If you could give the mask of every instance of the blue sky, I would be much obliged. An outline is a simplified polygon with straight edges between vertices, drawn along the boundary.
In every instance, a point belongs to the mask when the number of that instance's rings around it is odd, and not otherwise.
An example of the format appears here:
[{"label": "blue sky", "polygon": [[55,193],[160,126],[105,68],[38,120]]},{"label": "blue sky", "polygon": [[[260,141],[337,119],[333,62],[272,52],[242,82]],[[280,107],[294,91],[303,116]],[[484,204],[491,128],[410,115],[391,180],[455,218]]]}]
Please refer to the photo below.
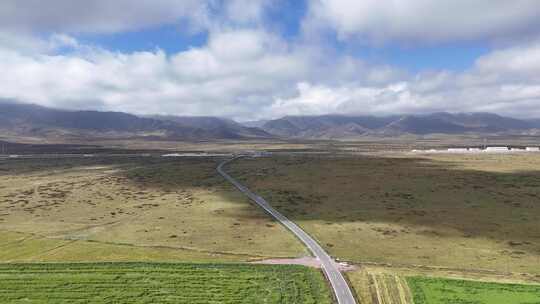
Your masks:
[{"label": "blue sky", "polygon": [[[175,23],[155,26],[139,30],[105,34],[101,33],[89,33],[79,34],[75,36],[79,40],[90,44],[94,44],[114,51],[125,52],[146,51],[153,50],[157,48],[161,49],[168,54],[172,54],[195,47],[201,47],[207,42],[208,36],[208,32],[202,29],[197,30],[189,29],[189,25],[183,19]],[[262,19],[264,20],[266,28],[270,31],[275,32],[285,39],[290,40],[298,39],[301,31],[301,23],[306,13],[307,7],[306,1],[302,0],[295,1],[276,1],[275,4],[269,5],[263,13]],[[219,15],[221,6],[216,5],[216,8],[212,9],[212,14]]]},{"label": "blue sky", "polygon": [[100,34],[81,34],[74,36],[80,41],[87,44],[96,45],[114,51],[125,53],[129,53],[141,51],[152,51],[156,49],[160,49],[164,51],[168,54],[174,54],[195,47],[200,47],[206,44],[208,36],[207,32],[201,31],[194,33],[183,31],[181,25],[174,24],[168,25],[160,26],[134,31],[116,33]]},{"label": "blue sky", "polygon": [[490,52],[490,48],[488,44],[478,43],[462,43],[460,44],[452,44],[437,46],[418,46],[406,47],[398,45],[393,45],[381,47],[363,47],[354,49],[349,52],[367,60],[381,64],[388,64],[406,69],[412,72],[417,72],[425,70],[442,70],[461,71],[472,67],[476,59]]},{"label": "blue sky", "polygon": [[440,111],[461,112],[489,111],[519,117],[540,117],[540,8],[536,0],[503,1],[499,0],[379,1],[375,0],[139,0],[95,0],[75,3],[69,0],[56,0],[49,2],[5,0],[0,3],[0,69],[6,71],[1,77],[0,98],[64,108],[124,111],[141,114],[212,115],[244,120],[271,118],[287,115],[311,115],[332,113],[381,115]]},{"label": "blue sky", "polygon": [[[331,33],[324,38],[324,44],[340,53],[353,56],[379,64],[388,64],[414,72],[425,70],[445,70],[460,71],[470,68],[477,58],[488,53],[491,49],[489,41],[477,41],[451,42],[438,45],[408,44],[388,42],[382,45],[374,45],[362,44],[356,41],[340,40]],[[176,23],[154,26],[138,30],[125,31],[114,33],[86,33],[73,36],[83,43],[96,45],[112,51],[127,53],[160,49],[170,55],[193,48],[203,47],[208,41],[208,32],[204,30],[189,30],[185,21],[180,21]],[[305,17],[308,7],[306,1],[299,0],[297,1],[280,1],[268,7],[262,17],[268,30],[276,33],[286,40],[291,41],[301,39],[302,21]],[[213,14],[219,14],[219,9],[215,9]]]}]

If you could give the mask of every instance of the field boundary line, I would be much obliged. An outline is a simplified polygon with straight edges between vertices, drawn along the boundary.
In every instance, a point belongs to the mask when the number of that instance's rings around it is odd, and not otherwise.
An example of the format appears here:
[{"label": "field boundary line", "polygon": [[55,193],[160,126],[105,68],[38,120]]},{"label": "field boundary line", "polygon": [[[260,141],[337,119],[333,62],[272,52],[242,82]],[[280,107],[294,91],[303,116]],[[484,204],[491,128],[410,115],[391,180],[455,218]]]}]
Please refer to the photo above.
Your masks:
[{"label": "field boundary line", "polygon": [[[22,240],[11,242],[5,245],[10,245],[20,243],[29,240],[45,240],[68,241],[83,243],[93,243],[105,245],[118,246],[137,248],[159,249],[178,250],[196,252],[210,254],[216,254],[228,256],[242,257],[251,258],[255,261],[269,259],[274,257],[261,255],[244,253],[239,253],[219,251],[215,251],[200,249],[189,247],[158,245],[140,245],[129,243],[115,242],[103,241],[92,239],[76,239],[66,238],[59,236],[49,236],[26,232],[0,229],[0,232],[16,233],[20,234],[29,235]],[[295,258],[293,257],[281,257],[284,258]],[[4,245],[0,245],[1,248]]]},{"label": "field boundary line", "polygon": [[506,272],[488,269],[469,269],[450,267],[439,266],[431,265],[409,264],[395,264],[383,262],[354,261],[348,261],[354,264],[361,266],[372,266],[392,268],[417,269],[421,270],[436,271],[454,271],[466,273],[477,274],[495,275],[508,276],[519,276],[523,275],[532,276],[536,275],[532,273],[516,272]]},{"label": "field boundary line", "polygon": [[42,257],[52,252],[54,252],[60,249],[70,245],[78,241],[76,240],[65,240],[63,244],[59,244],[59,245],[52,248],[46,250],[30,257],[28,258],[31,259],[35,259],[39,257]]}]

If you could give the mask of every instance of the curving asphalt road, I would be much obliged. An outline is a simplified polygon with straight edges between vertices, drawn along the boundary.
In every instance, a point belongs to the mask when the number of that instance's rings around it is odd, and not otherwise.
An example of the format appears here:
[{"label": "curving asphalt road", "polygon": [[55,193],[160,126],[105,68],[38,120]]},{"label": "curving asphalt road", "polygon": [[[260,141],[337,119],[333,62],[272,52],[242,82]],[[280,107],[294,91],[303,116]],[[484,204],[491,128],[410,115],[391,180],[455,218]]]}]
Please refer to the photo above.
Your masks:
[{"label": "curving asphalt road", "polygon": [[345,279],[339,270],[336,262],[324,250],[317,242],[298,226],[273,208],[261,197],[252,192],[229,175],[223,170],[223,166],[235,160],[240,157],[235,157],[235,158],[224,161],[217,167],[217,171],[227,180],[248,197],[276,219],[298,237],[320,261],[324,272],[330,282],[337,300],[339,304],[356,304],[355,299]]}]

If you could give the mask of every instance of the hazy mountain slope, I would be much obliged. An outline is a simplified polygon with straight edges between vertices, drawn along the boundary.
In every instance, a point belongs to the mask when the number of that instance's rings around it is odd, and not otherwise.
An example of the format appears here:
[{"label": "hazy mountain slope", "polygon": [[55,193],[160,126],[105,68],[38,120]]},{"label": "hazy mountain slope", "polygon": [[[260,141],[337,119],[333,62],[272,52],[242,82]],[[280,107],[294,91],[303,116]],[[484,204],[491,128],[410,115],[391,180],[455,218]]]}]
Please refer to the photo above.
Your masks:
[{"label": "hazy mountain slope", "polygon": [[77,111],[69,111],[52,109],[34,105],[5,103],[0,105],[0,125],[30,124],[36,127],[52,127],[72,129],[81,129],[101,131],[113,130],[120,131],[130,131],[151,130],[173,128],[172,124],[165,124],[157,120],[142,118],[129,114],[117,112]]},{"label": "hazy mountain slope", "polygon": [[351,138],[365,136],[396,136],[404,134],[410,134],[423,135],[436,133],[449,134],[523,132],[540,127],[540,121],[528,121],[511,118],[489,113],[462,113],[454,114],[441,112],[425,115],[409,115],[380,117],[366,116],[325,115],[317,116],[289,116],[267,122],[261,127],[267,132],[283,137],[328,139],[335,138]]},{"label": "hazy mountain slope", "polygon": [[289,137],[326,138],[335,138],[361,135],[371,130],[383,127],[394,119],[394,117],[355,116],[335,115],[323,115],[321,116],[288,116],[278,119],[269,121],[262,126],[262,129],[272,134]]},{"label": "hazy mountain slope", "polygon": [[248,127],[229,119],[205,116],[163,116],[157,115],[151,117],[160,120],[174,122],[186,126],[198,128],[206,131],[218,136],[226,138],[237,137],[237,138],[246,137],[271,137],[273,136],[261,129],[253,127]]},{"label": "hazy mountain slope", "polygon": [[528,123],[534,127],[536,129],[540,129],[540,119],[530,119],[532,120],[527,120],[527,124]]},{"label": "hazy mountain slope", "polygon": [[243,125],[247,127],[261,128],[263,125],[269,121],[271,121],[266,119],[267,120],[260,120],[248,121],[242,122],[242,126]]},{"label": "hazy mountain slope", "polygon": [[458,125],[462,126],[465,128],[476,130],[482,130],[486,132],[494,132],[512,130],[522,130],[534,127],[532,124],[524,120],[520,120],[512,118],[500,116],[500,115],[489,113],[460,113],[456,114],[442,113],[434,113],[429,116]]},{"label": "hazy mountain slope", "polygon": [[228,139],[237,139],[247,137],[269,137],[267,133],[261,130],[253,130],[242,126],[234,122],[210,117],[201,118],[195,117],[185,117],[176,119],[159,119],[147,117],[140,117],[135,115],[119,112],[79,111],[71,111],[52,109],[35,105],[4,102],[0,105],[0,132],[16,135],[49,137],[131,138],[157,138],[181,140]]},{"label": "hazy mountain slope", "polygon": [[418,134],[444,133],[451,134],[463,133],[468,131],[468,129],[462,125],[458,124],[434,117],[429,116],[425,117],[413,116],[404,116],[399,119],[387,125],[380,131],[385,132],[390,132],[394,133],[399,132],[403,133]]},{"label": "hazy mountain slope", "polygon": [[179,140],[195,140],[269,138],[276,136],[284,138],[325,139],[352,139],[367,136],[397,136],[409,134],[424,135],[436,133],[447,134],[479,133],[488,134],[540,134],[540,120],[521,120],[488,113],[435,113],[424,115],[408,115],[379,117],[373,116],[324,115],[318,116],[289,116],[265,122],[261,128],[248,127],[229,119],[209,117],[163,116],[142,117],[120,112],[72,111],[53,109],[34,105],[9,102],[0,102],[0,134],[10,137],[25,136],[45,138],[107,138],[112,139],[135,138]]}]

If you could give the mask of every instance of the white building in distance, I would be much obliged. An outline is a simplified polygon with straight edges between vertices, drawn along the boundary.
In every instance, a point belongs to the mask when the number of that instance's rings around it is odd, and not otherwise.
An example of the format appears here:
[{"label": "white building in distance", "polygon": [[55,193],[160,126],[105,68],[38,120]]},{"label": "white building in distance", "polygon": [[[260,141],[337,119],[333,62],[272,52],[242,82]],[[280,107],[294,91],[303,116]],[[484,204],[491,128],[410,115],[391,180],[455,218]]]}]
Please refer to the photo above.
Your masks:
[{"label": "white building in distance", "polygon": [[483,151],[490,152],[508,152],[509,150],[509,148],[508,147],[504,147],[500,146],[502,147],[488,147]]}]

